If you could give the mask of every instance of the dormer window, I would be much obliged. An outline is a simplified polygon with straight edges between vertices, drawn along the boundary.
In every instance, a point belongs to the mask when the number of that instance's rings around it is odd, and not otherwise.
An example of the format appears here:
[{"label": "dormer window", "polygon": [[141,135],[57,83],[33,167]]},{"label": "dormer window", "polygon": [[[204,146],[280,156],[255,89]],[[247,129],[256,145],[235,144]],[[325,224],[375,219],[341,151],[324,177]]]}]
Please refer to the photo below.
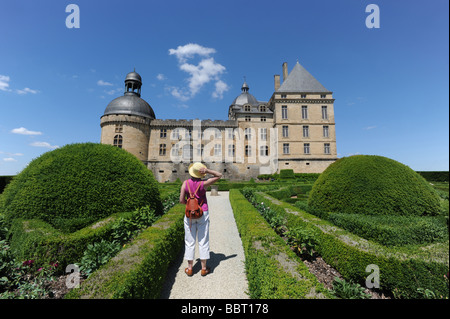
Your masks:
[{"label": "dormer window", "polygon": [[266,106],[265,105],[261,105],[260,108],[260,112],[266,112]]},{"label": "dormer window", "polygon": [[250,112],[251,110],[251,106],[249,105],[245,105],[244,108],[245,113],[246,112]]}]

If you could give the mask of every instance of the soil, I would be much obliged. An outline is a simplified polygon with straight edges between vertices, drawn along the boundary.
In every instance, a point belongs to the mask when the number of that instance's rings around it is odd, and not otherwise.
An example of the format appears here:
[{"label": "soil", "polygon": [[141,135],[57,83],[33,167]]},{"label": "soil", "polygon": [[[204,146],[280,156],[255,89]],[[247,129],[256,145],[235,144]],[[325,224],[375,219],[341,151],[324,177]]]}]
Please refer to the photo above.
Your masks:
[{"label": "soil", "polygon": [[[48,294],[41,299],[62,299],[69,291],[70,293],[71,288],[68,288],[66,283],[67,277],[71,274],[66,274],[68,275],[62,275],[49,282],[47,288]],[[85,280],[82,276],[80,279],[80,284]]]}]

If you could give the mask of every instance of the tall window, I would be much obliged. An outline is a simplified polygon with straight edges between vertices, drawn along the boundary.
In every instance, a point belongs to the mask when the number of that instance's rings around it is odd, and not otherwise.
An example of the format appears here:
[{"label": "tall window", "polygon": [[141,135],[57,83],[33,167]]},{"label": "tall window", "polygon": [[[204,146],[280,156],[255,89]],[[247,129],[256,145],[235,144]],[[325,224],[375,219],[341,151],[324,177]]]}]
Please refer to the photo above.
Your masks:
[{"label": "tall window", "polygon": [[260,156],[268,156],[269,154],[269,149],[267,145],[263,145],[265,146],[260,146]]},{"label": "tall window", "polygon": [[235,155],[235,145],[233,144],[229,144],[228,147],[228,157],[234,157]]},{"label": "tall window", "polygon": [[283,154],[289,154],[289,143],[283,143]]},{"label": "tall window", "polygon": [[245,128],[244,132],[244,136],[245,140],[251,140],[252,137],[251,132],[251,128]]},{"label": "tall window", "polygon": [[176,144],[172,145],[172,147],[171,152],[172,156],[178,156],[179,154],[179,145],[177,144]]},{"label": "tall window", "polygon": [[304,154],[310,154],[310,144],[308,143],[304,143]]},{"label": "tall window", "polygon": [[284,105],[282,107],[282,119],[287,119],[288,117],[287,107],[288,106]]},{"label": "tall window", "polygon": [[282,136],[284,137],[288,137],[289,135],[288,126],[282,126]]},{"label": "tall window", "polygon": [[260,131],[260,140],[265,141],[267,140],[267,128],[261,128]]},{"label": "tall window", "polygon": [[166,138],[167,136],[167,129],[163,128],[160,130],[160,138]]},{"label": "tall window", "polygon": [[214,147],[214,156],[221,156],[221,144],[215,144]]},{"label": "tall window", "polygon": [[302,106],[302,119],[308,119],[308,107],[306,106]]},{"label": "tall window", "polygon": [[328,119],[327,108],[327,106],[322,106],[322,119],[326,119],[324,120]]},{"label": "tall window", "polygon": [[159,151],[159,155],[162,156],[166,155],[166,144],[160,144]]},{"label": "tall window", "polygon": [[324,137],[328,138],[329,136],[329,126],[323,126],[323,137]]},{"label": "tall window", "polygon": [[303,136],[304,138],[308,138],[309,136],[309,126],[303,126]]},{"label": "tall window", "polygon": [[324,153],[326,154],[330,154],[330,145],[329,143],[325,143],[324,146]]},{"label": "tall window", "polygon": [[123,140],[122,135],[115,135],[113,141],[113,146],[115,146],[121,148],[122,148]]},{"label": "tall window", "polygon": [[249,156],[248,157],[252,155],[251,145],[250,147],[250,145],[246,145],[245,148],[245,156]]}]

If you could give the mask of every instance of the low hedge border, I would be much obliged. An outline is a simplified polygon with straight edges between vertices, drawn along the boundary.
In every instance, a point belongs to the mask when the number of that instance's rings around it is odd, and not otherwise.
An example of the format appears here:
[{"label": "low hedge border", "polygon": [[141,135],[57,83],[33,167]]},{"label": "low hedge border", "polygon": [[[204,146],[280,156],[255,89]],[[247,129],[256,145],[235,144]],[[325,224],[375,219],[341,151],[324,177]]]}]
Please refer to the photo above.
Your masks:
[{"label": "low hedge border", "polygon": [[182,247],[184,235],[183,219],[185,206],[178,203],[150,227],[145,230],[106,264],[93,273],[89,278],[82,283],[79,289],[74,288],[64,298],[69,299],[111,299],[134,298],[159,298],[162,286],[164,282],[170,262],[174,260]]},{"label": "low hedge border", "polygon": [[309,298],[314,299],[333,298],[326,288],[318,282],[315,276],[310,273],[308,269],[298,257],[288,248],[284,242],[272,229],[251,203],[249,203],[239,190],[231,189],[229,195],[231,204],[238,229],[243,245],[246,259],[245,263],[249,288],[250,297],[253,299],[289,299],[293,298],[298,299]]},{"label": "low hedge border", "polygon": [[88,244],[105,239],[110,239],[113,230],[112,225],[120,218],[128,218],[133,212],[126,212],[114,214],[78,231],[68,234],[62,232],[54,228],[46,222],[36,219],[15,219],[11,225],[9,232],[10,236],[9,240],[12,253],[17,260],[28,260],[33,259],[36,265],[43,267],[47,266],[51,262],[57,262],[61,265],[59,273],[63,272],[66,266],[80,261]]},{"label": "low hedge border", "polygon": [[337,227],[329,222],[300,210],[294,206],[279,201],[265,193],[255,192],[257,200],[277,211],[285,218],[286,225],[289,229],[297,227],[313,227],[319,234],[317,251],[327,263],[338,270],[345,279],[365,285],[365,281],[369,273],[365,272],[366,267],[371,264],[378,265],[380,272],[380,288],[392,292],[396,297],[417,299],[423,297],[418,288],[428,289],[434,292],[438,297],[449,298],[449,292],[448,283],[443,276],[448,274],[449,268],[448,242],[429,245],[425,247],[414,246],[389,248],[364,239]]}]

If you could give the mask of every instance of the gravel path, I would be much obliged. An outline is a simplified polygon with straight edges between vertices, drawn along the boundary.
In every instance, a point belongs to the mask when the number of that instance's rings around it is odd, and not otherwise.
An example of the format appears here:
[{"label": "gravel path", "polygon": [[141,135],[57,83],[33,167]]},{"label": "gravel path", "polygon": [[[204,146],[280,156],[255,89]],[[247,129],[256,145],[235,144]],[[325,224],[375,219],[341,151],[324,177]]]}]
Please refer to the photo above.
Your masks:
[{"label": "gravel path", "polygon": [[239,236],[229,199],[229,192],[219,192],[219,196],[211,196],[209,191],[207,195],[210,217],[210,258],[206,264],[211,268],[211,273],[204,277],[200,275],[201,266],[198,251],[198,243],[196,249],[194,267],[194,276],[188,277],[183,270],[187,267],[187,261],[183,260],[184,252],[184,247],[177,260],[170,266],[161,297],[163,299],[180,299],[191,298],[193,293],[194,298],[207,299],[248,299],[248,282],[245,274],[244,253],[241,240]]}]

